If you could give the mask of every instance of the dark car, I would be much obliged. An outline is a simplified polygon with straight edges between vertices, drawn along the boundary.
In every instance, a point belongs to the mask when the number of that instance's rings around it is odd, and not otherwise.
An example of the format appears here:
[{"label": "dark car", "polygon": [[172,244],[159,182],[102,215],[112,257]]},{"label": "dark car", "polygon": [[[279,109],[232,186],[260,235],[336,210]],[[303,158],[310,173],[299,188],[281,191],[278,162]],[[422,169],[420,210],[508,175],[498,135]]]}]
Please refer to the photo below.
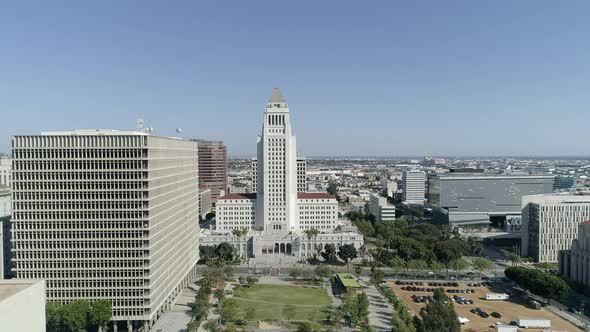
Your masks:
[{"label": "dark car", "polygon": [[492,317],[496,318],[500,318],[503,316],[499,313],[497,312],[492,312],[491,315]]},{"label": "dark car", "polygon": [[488,315],[487,313],[482,311],[482,312],[479,313],[480,317],[484,318],[488,318],[489,317],[489,313]]}]

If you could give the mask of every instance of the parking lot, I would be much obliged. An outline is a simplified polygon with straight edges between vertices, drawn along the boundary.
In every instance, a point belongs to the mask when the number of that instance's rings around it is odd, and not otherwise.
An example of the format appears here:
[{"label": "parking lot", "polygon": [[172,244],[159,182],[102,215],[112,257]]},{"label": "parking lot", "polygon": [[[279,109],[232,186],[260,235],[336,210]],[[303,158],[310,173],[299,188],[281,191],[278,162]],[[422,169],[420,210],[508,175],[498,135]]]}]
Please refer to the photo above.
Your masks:
[{"label": "parking lot", "polygon": [[[421,308],[426,305],[427,299],[419,298],[432,296],[432,288],[443,288],[446,295],[452,298],[456,296],[459,301],[454,300],[454,307],[458,315],[471,320],[462,327],[463,332],[469,328],[479,331],[495,331],[494,324],[500,322],[507,324],[513,321],[517,321],[519,317],[550,319],[552,324],[551,331],[562,331],[577,332],[582,330],[551,312],[545,309],[535,310],[515,302],[498,300],[498,301],[485,300],[486,293],[495,293],[506,292],[502,285],[495,284],[470,286],[470,282],[439,282],[438,286],[425,281],[419,281],[418,285],[398,285],[393,282],[387,282],[400,299],[405,302],[414,314],[418,314]],[[492,313],[498,313],[501,318],[493,317]],[[540,329],[528,329],[525,331],[543,331]],[[475,312],[476,308],[480,308],[480,312]]]}]

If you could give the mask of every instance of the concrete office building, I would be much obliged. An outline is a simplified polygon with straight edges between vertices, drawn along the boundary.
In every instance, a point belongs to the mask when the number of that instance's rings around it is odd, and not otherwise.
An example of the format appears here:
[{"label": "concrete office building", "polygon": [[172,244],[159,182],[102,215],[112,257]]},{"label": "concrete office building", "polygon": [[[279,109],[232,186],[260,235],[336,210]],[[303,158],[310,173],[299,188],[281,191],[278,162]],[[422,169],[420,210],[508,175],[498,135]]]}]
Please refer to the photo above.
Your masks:
[{"label": "concrete office building", "polygon": [[198,158],[199,180],[199,187],[203,189],[211,189],[211,194],[212,202],[216,204],[217,198],[225,194],[228,188],[227,159],[227,149],[225,145],[222,141],[210,141],[199,139],[194,139],[198,144]]},{"label": "concrete office building", "polygon": [[414,204],[423,205],[425,200],[425,172],[418,170],[410,170],[404,172],[402,177],[403,187],[403,201],[409,204]]},{"label": "concrete office building", "polygon": [[43,280],[33,280],[14,279],[10,280],[0,280],[0,330],[5,331],[13,331],[42,332],[46,331],[46,327],[45,304],[46,300],[45,289],[45,284]]},{"label": "concrete office building", "polygon": [[451,225],[459,227],[470,225],[488,225],[492,222],[501,228],[517,231],[520,229],[520,221],[522,197],[528,195],[551,193],[553,189],[553,176],[529,175],[504,175],[461,173],[451,173],[429,176],[429,205],[448,211],[448,221]]},{"label": "concrete office building", "polygon": [[522,256],[531,257],[537,262],[557,262],[559,251],[569,249],[573,241],[578,235],[579,224],[590,219],[590,196],[549,194],[545,195],[524,196],[522,202]]},{"label": "concrete office building", "polygon": [[79,130],[60,132],[50,132],[29,136],[15,136],[13,140],[13,250],[17,278],[46,279],[47,300],[65,303],[80,299],[96,300],[107,299],[113,303],[113,320],[135,327],[143,326],[149,329],[162,313],[171,306],[173,300],[196,276],[196,263],[198,259],[198,191],[197,143],[177,139],[151,136],[146,133],[104,130]]},{"label": "concrete office building", "polygon": [[590,287],[590,221],[585,221],[578,225],[578,237],[572,241],[571,249],[567,250],[563,250],[559,252],[558,263],[558,270],[559,274],[570,280],[582,283],[585,287]]},{"label": "concrete office building", "polygon": [[204,219],[206,218],[206,215],[212,211],[212,200],[211,189],[199,189],[199,210],[201,218]]},{"label": "concrete office building", "polygon": [[[302,184],[305,179],[304,160],[296,155],[296,139],[292,132],[289,109],[285,100],[278,89],[274,89],[265,109],[262,132],[257,141],[257,159],[252,162],[252,176],[258,192],[247,194],[230,194],[219,198],[217,205],[216,224],[216,232],[202,230],[201,245],[214,245],[226,241],[232,243],[243,256],[267,262],[277,258],[284,263],[291,255],[293,263],[301,256],[309,256],[315,253],[316,249],[312,248],[304,231],[313,228],[321,233],[314,242],[319,246],[331,243],[338,247],[344,244],[353,244],[358,250],[363,244],[363,237],[357,232],[344,227],[338,218],[338,203],[335,197],[326,193],[297,192],[306,187]],[[249,235],[238,238],[231,234],[232,229],[249,229]]]},{"label": "concrete office building", "polygon": [[371,194],[369,204],[369,210],[370,214],[374,217],[376,222],[391,222],[395,221],[395,206],[389,203],[388,202],[386,197],[381,196],[377,194]]},{"label": "concrete office building", "polygon": [[0,187],[4,186],[10,188],[12,179],[12,159],[5,156],[0,156]]}]

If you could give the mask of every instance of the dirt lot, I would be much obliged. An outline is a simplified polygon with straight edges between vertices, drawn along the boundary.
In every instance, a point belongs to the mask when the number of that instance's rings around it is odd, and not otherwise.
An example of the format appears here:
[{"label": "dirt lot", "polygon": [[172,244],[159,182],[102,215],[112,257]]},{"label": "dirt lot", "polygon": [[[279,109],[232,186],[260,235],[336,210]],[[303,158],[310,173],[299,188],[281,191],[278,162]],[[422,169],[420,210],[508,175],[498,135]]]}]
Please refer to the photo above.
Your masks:
[{"label": "dirt lot", "polygon": [[[485,300],[485,294],[491,292],[500,292],[507,291],[498,286],[494,285],[493,291],[487,287],[468,287],[466,283],[459,283],[460,287],[443,287],[447,296],[459,295],[471,300],[475,301],[473,305],[463,305],[454,303],[455,309],[459,316],[467,318],[471,321],[463,326],[462,331],[465,331],[470,328],[476,331],[496,331],[492,326],[497,322],[509,323],[511,321],[517,321],[519,317],[538,318],[547,319],[551,320],[551,331],[560,331],[577,332],[582,330],[551,312],[543,308],[540,310],[531,309],[520,304],[508,301],[489,301]],[[414,302],[411,297],[413,294],[420,295],[432,295],[432,293],[424,292],[414,292],[402,290],[400,285],[395,285],[392,281],[387,284],[392,288],[399,298],[405,302],[413,313],[418,314],[420,310],[426,304]],[[500,313],[502,317],[498,319],[491,316],[487,318],[483,318],[469,311],[477,306],[489,314],[495,311]],[[474,294],[455,294],[446,292],[446,289],[466,289],[469,288],[476,290]],[[416,287],[426,287],[433,288],[425,282],[423,286]],[[536,329],[528,329],[525,331],[540,331]]]}]

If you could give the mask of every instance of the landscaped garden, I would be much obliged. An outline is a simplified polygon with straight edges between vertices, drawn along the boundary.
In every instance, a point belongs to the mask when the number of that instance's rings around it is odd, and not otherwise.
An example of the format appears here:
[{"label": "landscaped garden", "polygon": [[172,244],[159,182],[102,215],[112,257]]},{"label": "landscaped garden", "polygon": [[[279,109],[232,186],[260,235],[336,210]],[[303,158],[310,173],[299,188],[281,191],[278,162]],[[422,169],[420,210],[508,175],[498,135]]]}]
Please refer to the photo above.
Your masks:
[{"label": "landscaped garden", "polygon": [[[267,320],[296,321],[305,320],[317,322],[323,321],[331,310],[331,300],[324,288],[314,288],[291,286],[265,285],[258,284],[250,287],[239,287],[234,290],[234,298],[237,304],[237,315],[239,319],[250,321]],[[248,308],[255,308],[254,312]]]}]

